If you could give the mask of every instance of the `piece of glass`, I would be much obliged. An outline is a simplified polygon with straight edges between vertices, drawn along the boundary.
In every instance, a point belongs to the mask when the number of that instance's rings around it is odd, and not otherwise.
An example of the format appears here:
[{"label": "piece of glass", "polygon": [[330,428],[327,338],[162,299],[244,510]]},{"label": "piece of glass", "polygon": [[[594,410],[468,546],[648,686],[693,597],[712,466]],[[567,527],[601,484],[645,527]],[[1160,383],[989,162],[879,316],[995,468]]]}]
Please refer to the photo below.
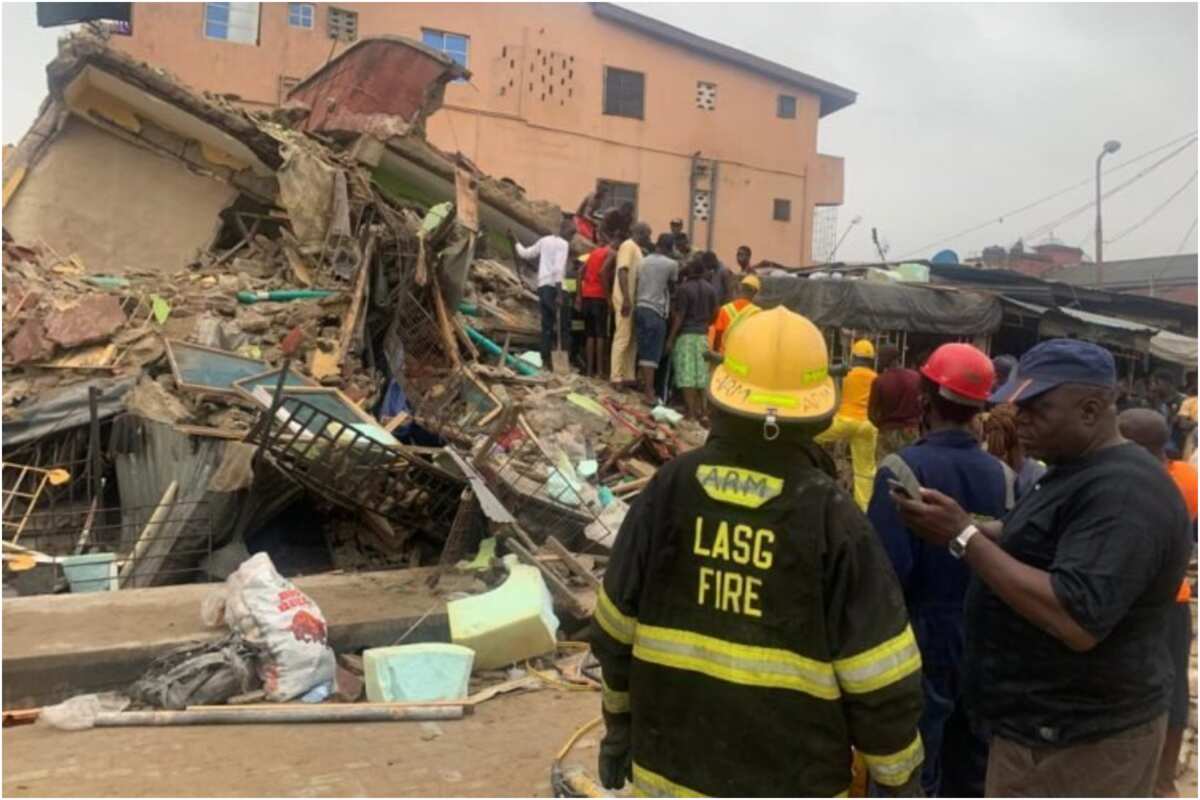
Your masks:
[{"label": "piece of glass", "polygon": [[195,388],[227,393],[234,392],[233,382],[259,375],[270,370],[270,365],[263,361],[239,356],[231,352],[214,350],[178,341],[168,341],[168,346],[178,373],[177,377],[183,384]]}]

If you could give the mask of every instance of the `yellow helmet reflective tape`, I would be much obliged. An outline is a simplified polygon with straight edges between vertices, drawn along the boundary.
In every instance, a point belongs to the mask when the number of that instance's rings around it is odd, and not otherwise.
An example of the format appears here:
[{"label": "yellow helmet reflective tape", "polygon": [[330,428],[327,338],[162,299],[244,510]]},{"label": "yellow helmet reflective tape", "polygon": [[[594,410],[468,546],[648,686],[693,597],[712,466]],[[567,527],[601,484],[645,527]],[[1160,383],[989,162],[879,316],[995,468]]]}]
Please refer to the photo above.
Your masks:
[{"label": "yellow helmet reflective tape", "polygon": [[757,275],[748,275],[740,280],[740,285],[755,289],[756,291],[761,289],[761,282]]},{"label": "yellow helmet reflective tape", "polygon": [[864,339],[860,339],[853,344],[852,350],[852,354],[857,357],[866,358],[875,358],[875,349],[871,341]]},{"label": "yellow helmet reflective tape", "polygon": [[834,415],[838,403],[837,390],[828,372],[828,357],[826,343],[819,329],[804,317],[781,306],[743,314],[725,334],[723,341],[724,361],[714,371],[708,387],[708,399],[720,409],[737,415],[754,418],[764,418],[771,414],[780,422],[823,421]]}]

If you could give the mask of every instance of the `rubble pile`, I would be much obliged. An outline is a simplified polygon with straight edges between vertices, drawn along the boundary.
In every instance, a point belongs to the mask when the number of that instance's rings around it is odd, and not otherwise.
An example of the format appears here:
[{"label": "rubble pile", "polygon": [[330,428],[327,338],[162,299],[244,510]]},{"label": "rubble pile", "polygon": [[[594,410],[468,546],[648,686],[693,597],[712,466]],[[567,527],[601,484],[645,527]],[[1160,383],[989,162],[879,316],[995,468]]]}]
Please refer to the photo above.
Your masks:
[{"label": "rubble pile", "polygon": [[[290,504],[306,497],[328,552],[328,568],[355,569],[456,563],[492,536],[544,575],[559,606],[585,617],[595,597],[578,596],[588,581],[544,548],[603,553],[632,498],[663,462],[704,439],[699,426],[657,421],[639,398],[578,374],[556,375],[521,358],[538,340],[536,281],[507,251],[506,228],[534,235],[557,229],[563,214],[550,204],[527,200],[515,184],[484,176],[467,158],[439,153],[408,123],[388,140],[377,139],[379,113],[368,130],[352,131],[354,117],[338,117],[336,131],[321,126],[298,99],[272,114],[245,112],[218,97],[200,95],[84,33],[66,39],[49,71],[51,93],[39,121],[6,164],[6,224],[4,248],[4,423],[6,448],[23,458],[4,467],[58,468],[66,436],[73,463],[86,462],[86,491],[72,495],[75,511],[101,516],[116,497],[128,516],[134,490],[110,470],[121,455],[137,461],[150,448],[171,448],[203,482],[178,488],[178,496],[207,508],[210,555],[190,561],[210,579],[222,579],[250,554],[247,542]],[[119,229],[138,208],[62,206],[53,220],[27,209],[49,194],[62,140],[92,141],[98,131],[128,147],[133,171],[175,164],[185,180],[204,178],[212,215],[202,245],[181,235],[166,259],[143,260],[144,250],[165,246],[153,219],[136,235],[99,252],[71,233],[97,223]],[[151,530],[154,509],[168,503],[171,475],[154,474],[137,495],[143,515],[123,527]],[[136,529],[113,540],[98,535],[74,555],[112,548],[119,570],[139,559]],[[437,88],[459,68],[423,50],[416,55],[436,67],[393,76],[400,81],[423,75]],[[26,545],[50,560],[70,554],[74,534]],[[156,184],[139,189],[159,208],[186,204],[175,188]],[[187,534],[176,532],[152,552],[179,561]],[[6,497],[6,520],[40,501]],[[432,89],[412,119],[423,119],[441,100]],[[160,569],[136,585],[171,582],[175,573]],[[303,98],[324,80],[324,69],[303,83]],[[387,38],[382,47],[413,48],[406,40]],[[141,537],[166,535],[161,524]]]}]

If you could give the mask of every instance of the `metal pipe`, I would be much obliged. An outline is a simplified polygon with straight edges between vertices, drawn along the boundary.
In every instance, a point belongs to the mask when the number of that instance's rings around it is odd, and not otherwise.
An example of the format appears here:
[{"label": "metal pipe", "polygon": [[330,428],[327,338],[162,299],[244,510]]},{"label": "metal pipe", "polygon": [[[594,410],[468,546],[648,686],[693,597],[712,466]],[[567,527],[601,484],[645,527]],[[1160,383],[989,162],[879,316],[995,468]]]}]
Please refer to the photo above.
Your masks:
[{"label": "metal pipe", "polygon": [[355,704],[330,704],[307,707],[253,708],[234,706],[221,709],[174,711],[167,710],[114,712],[97,714],[95,727],[181,726],[191,725],[350,722],[399,721],[436,721],[461,719],[464,715],[464,706],[428,707],[423,708],[366,706]]},{"label": "metal pipe", "polygon": [[715,225],[715,220],[717,205],[718,171],[719,163],[715,158],[710,163],[709,217],[707,226],[706,247],[707,251],[712,251]]},{"label": "metal pipe", "polygon": [[690,158],[689,179],[688,215],[687,230],[688,240],[694,247],[694,228],[695,206],[696,180],[696,168],[699,151]]}]

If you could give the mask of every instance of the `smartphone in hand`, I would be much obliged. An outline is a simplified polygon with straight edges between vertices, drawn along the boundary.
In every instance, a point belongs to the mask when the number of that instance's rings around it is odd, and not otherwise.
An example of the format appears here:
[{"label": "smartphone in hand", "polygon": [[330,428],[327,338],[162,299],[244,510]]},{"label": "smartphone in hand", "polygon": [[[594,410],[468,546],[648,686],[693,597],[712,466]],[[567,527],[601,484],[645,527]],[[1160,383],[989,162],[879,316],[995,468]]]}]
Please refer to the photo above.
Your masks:
[{"label": "smartphone in hand", "polygon": [[905,498],[911,500],[918,500],[920,498],[912,493],[909,488],[899,481],[894,479],[887,479],[887,483],[891,489]]}]

